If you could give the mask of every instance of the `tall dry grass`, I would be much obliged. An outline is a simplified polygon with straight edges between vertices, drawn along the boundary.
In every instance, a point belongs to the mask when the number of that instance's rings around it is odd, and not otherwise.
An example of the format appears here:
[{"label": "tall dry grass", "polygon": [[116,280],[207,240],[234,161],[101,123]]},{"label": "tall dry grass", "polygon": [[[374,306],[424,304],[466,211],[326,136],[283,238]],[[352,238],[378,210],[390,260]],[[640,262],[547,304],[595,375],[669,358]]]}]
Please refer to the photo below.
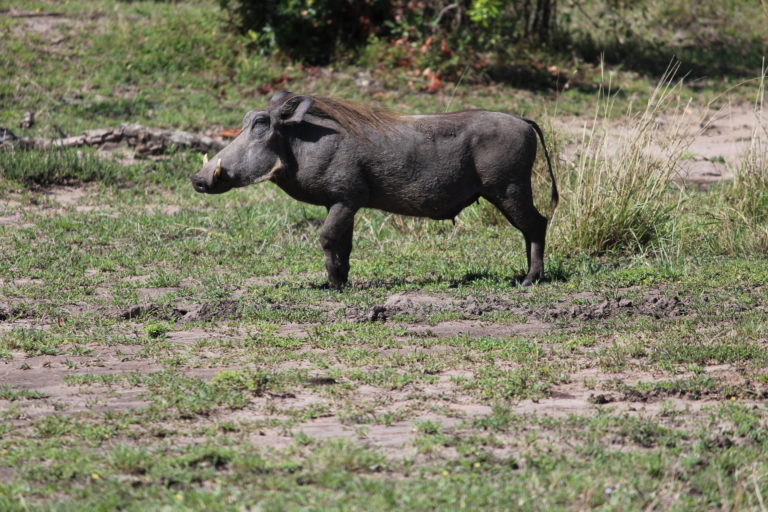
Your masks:
[{"label": "tall dry grass", "polygon": [[733,170],[733,180],[723,190],[724,206],[720,215],[721,227],[719,240],[723,252],[731,254],[752,254],[756,253],[768,254],[768,117],[765,113],[765,86],[768,70],[764,61],[754,105],[755,127],[752,134],[749,146]]},{"label": "tall dry grass", "polygon": [[[679,216],[676,212],[684,198],[683,190],[674,181],[679,162],[691,141],[683,135],[682,114],[686,105],[679,100],[680,81],[675,80],[676,66],[671,66],[661,78],[643,109],[636,113],[628,113],[633,121],[625,133],[616,132],[609,118],[614,105],[610,84],[600,92],[593,120],[584,127],[575,161],[560,172],[561,202],[553,217],[551,239],[556,248],[570,254],[581,253],[596,255],[612,252],[646,252],[671,239],[677,227]],[[671,112],[676,112],[670,123],[660,123],[659,118],[663,113],[667,118]]]}]

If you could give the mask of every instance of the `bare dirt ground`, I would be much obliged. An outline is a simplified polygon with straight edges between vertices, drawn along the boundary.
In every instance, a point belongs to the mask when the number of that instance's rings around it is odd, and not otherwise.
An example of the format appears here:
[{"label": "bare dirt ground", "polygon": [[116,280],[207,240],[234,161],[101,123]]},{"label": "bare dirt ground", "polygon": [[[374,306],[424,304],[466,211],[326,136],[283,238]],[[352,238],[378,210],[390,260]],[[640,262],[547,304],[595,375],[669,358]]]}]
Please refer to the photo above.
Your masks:
[{"label": "bare dirt ground", "polygon": [[[718,109],[688,106],[679,113],[660,115],[654,121],[661,133],[673,133],[678,124],[681,128],[677,133],[686,148],[678,168],[678,178],[683,182],[704,185],[732,178],[734,169],[748,150],[755,133],[768,134],[768,118],[757,113],[753,103],[743,101],[738,103],[728,104]],[[563,149],[563,158],[572,161],[582,146],[581,139],[583,133],[591,129],[593,119],[572,117],[554,121],[554,126],[571,140]],[[615,147],[634,134],[626,118],[608,122],[598,121],[608,134],[608,144]],[[651,150],[651,157],[665,158],[664,149],[657,143]]]},{"label": "bare dirt ground", "polygon": [[[331,390],[345,382],[330,377],[298,358],[269,367],[276,372],[306,367],[310,373],[305,387],[296,392],[266,393],[254,397],[243,410],[223,410],[197,421],[201,423],[242,422],[259,423],[268,418],[288,420],[298,410],[328,406],[328,413],[293,423],[290,427],[263,426],[251,440],[257,446],[283,447],[289,445],[299,432],[318,439],[350,438],[397,458],[412,456],[419,423],[434,422],[450,433],[463,421],[490,415],[491,407],[460,384],[480,368],[474,364],[461,362],[462,349],[452,344],[441,344],[440,339],[464,336],[481,340],[528,336],[542,332],[570,332],[573,328],[570,322],[639,317],[666,318],[688,314],[685,301],[654,289],[637,297],[633,289],[609,300],[583,293],[567,295],[536,308],[521,308],[506,302],[480,296],[461,299],[415,292],[391,293],[382,304],[363,309],[345,309],[342,304],[332,304],[329,311],[340,311],[353,322],[389,324],[406,328],[400,348],[384,350],[361,345],[359,350],[392,351],[404,356],[419,354],[445,356],[454,362],[448,368],[435,370],[433,380],[390,389],[352,382],[355,402],[347,412],[331,412],[338,403]],[[54,413],[74,414],[92,412],[127,411],[148,406],[141,389],[121,382],[83,386],[66,382],[67,377],[79,375],[126,375],[167,370],[162,357],[142,355],[143,345],[103,344],[88,343],[89,355],[26,356],[22,351],[13,351],[11,359],[0,361],[0,382],[17,390],[37,391],[42,395],[16,417],[15,426],[20,429],[30,428],[36,418]],[[644,393],[616,387],[616,381],[628,386],[641,382],[656,382],[664,378],[660,373],[636,368],[618,372],[602,372],[589,358],[575,361],[576,370],[551,387],[545,397],[512,401],[514,412],[527,415],[561,417],[589,414],[601,408],[643,417],[678,419],[668,411],[685,409],[687,417],[695,416],[722,397],[688,396],[662,392]],[[162,352],[185,360],[176,370],[191,376],[208,380],[224,370],[260,367],[237,348],[223,362],[216,348],[199,349],[197,342],[213,339],[231,341],[235,346],[245,335],[242,327],[228,327],[223,323],[184,330],[183,320],[163,341]],[[729,379],[735,384],[745,384],[738,367],[720,365],[703,368],[704,375]],[[318,324],[291,323],[278,331],[279,336],[301,340],[309,336]],[[2,324],[2,331],[15,327],[50,328],[51,319],[20,319]],[[203,312],[196,310],[194,320],[232,315],[231,305],[224,302]],[[507,311],[520,316],[524,321],[501,323],[483,320],[484,313]],[[469,318],[434,323],[427,320],[428,315],[448,311],[459,312]],[[299,348],[300,356],[332,355],[334,349]],[[146,307],[143,302],[170,289],[147,289],[140,296],[139,308]],[[327,371],[340,370],[343,375],[355,369],[340,362]],[[427,348],[412,344],[417,339],[435,339]],[[0,408],[13,408],[13,401],[0,400]],[[393,418],[385,422],[374,419],[388,413]],[[756,398],[768,392],[761,388],[752,391]],[[124,315],[124,311],[103,311],[110,316]],[[141,332],[141,325],[136,323],[134,332]]]}]

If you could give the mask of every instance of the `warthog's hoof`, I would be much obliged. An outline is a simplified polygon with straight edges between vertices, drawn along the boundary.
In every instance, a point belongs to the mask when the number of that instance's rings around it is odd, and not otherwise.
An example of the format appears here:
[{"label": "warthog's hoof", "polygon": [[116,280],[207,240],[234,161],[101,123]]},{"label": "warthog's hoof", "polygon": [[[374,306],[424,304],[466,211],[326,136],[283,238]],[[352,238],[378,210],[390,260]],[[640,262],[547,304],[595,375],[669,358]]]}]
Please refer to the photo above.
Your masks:
[{"label": "warthog's hoof", "polygon": [[345,287],[347,283],[346,281],[330,280],[329,280],[328,284],[328,288],[331,289],[340,291]]}]

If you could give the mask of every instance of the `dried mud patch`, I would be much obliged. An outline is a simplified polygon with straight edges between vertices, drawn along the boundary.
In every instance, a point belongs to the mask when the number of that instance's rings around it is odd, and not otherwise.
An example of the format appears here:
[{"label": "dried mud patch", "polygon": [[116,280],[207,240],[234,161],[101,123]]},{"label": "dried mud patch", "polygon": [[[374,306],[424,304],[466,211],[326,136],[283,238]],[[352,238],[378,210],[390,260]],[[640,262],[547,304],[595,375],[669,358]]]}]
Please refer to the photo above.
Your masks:
[{"label": "dried mud patch", "polygon": [[618,315],[635,316],[642,315],[659,319],[666,318],[684,316],[689,313],[690,305],[676,295],[668,296],[655,289],[644,297],[637,299],[622,297],[603,300],[595,304],[574,304],[572,298],[560,299],[556,305],[545,305],[532,312],[545,319],[571,319],[586,320],[607,319]]},{"label": "dried mud patch", "polygon": [[373,321],[385,321],[396,315],[408,315],[418,320],[424,320],[428,315],[448,309],[452,309],[456,303],[454,299],[431,295],[412,292],[398,293],[390,295],[384,303],[365,310],[353,308],[346,313],[345,317],[356,322]]},{"label": "dried mud patch", "polygon": [[31,318],[32,314],[25,308],[17,304],[0,303],[0,322],[23,319]]},{"label": "dried mud patch", "polygon": [[[62,412],[69,414],[91,411],[98,412],[130,410],[146,406],[147,402],[139,398],[139,391],[135,389],[120,389],[116,387],[98,386],[94,389],[90,386],[86,388],[76,385],[71,385],[65,382],[66,377],[84,374],[99,376],[150,372],[162,370],[162,366],[143,360],[125,360],[124,354],[135,347],[122,347],[126,350],[120,355],[114,349],[94,349],[94,356],[82,357],[67,355],[26,357],[22,354],[18,354],[9,362],[0,363],[0,381],[16,390],[38,391],[43,398],[27,402],[24,408],[23,422],[36,417]],[[24,361],[19,366],[19,360]]]},{"label": "dried mud patch", "polygon": [[[648,316],[659,319],[686,316],[690,310],[690,302],[676,295],[668,295],[660,290],[652,290],[642,297],[622,296],[610,298],[601,297],[594,294],[578,293],[558,299],[554,302],[533,306],[517,305],[501,298],[472,296],[462,299],[447,298],[439,296],[410,293],[392,295],[383,303],[366,309],[350,308],[344,317],[355,322],[395,322],[410,326],[411,331],[422,335],[445,336],[464,334],[479,336],[511,336],[528,333],[545,331],[553,326],[549,323],[555,320],[574,319],[583,321],[602,320],[617,316]],[[490,313],[507,313],[519,318],[520,322],[506,322],[484,321],[484,316]],[[459,318],[429,325],[430,315],[450,313]]]},{"label": "dried mud patch", "polygon": [[[592,368],[583,370],[573,374],[567,383],[552,384],[544,397],[518,401],[513,407],[514,413],[559,418],[566,418],[570,416],[589,416],[604,408],[610,412],[646,418],[654,418],[662,422],[689,422],[706,414],[708,410],[726,402],[738,401],[748,404],[759,404],[768,397],[768,386],[762,385],[743,375],[739,368],[720,365],[705,368],[698,381],[694,375],[679,375],[673,378],[663,373],[638,370],[608,373]],[[670,411],[683,411],[682,415],[670,414]],[[711,376],[713,380],[700,380]]]},{"label": "dried mud patch", "polygon": [[20,211],[4,215],[0,215],[0,227],[13,228],[23,229],[33,227],[33,224],[29,223],[23,221],[23,215]]},{"label": "dried mud patch", "polygon": [[457,320],[437,323],[436,325],[415,325],[408,328],[407,334],[434,337],[449,337],[461,335],[476,337],[491,337],[500,338],[517,336],[525,334],[543,332],[550,328],[551,324],[535,320],[524,323],[504,324],[493,323],[474,320]]},{"label": "dried mud patch", "polygon": [[56,203],[63,206],[72,206],[79,205],[89,194],[89,187],[81,186],[64,186],[56,185],[47,189],[46,193],[51,200]]},{"label": "dried mud patch", "polygon": [[[112,317],[129,320],[147,316],[167,321],[176,321],[181,323],[201,321],[205,322],[230,319],[236,317],[239,312],[240,304],[234,300],[225,300],[202,304],[191,304],[161,305],[144,300],[139,303],[131,305],[114,312]],[[153,296],[157,298],[167,294],[175,292],[179,288],[152,288],[150,294],[142,298]]]},{"label": "dried mud patch", "polygon": [[[345,439],[358,441],[362,446],[379,450],[389,458],[394,459],[412,458],[418,453],[413,444],[419,434],[418,425],[424,422],[430,422],[440,425],[441,431],[450,432],[464,420],[458,418],[435,414],[421,414],[405,421],[398,421],[387,424],[377,423],[356,424],[343,421],[335,415],[327,415],[299,423],[288,429],[260,429],[249,437],[253,445],[276,448],[283,448],[293,443],[296,436],[301,435],[317,440]],[[259,417],[240,412],[236,416],[239,421],[259,420]]]},{"label": "dried mud patch", "polygon": [[[468,393],[459,381],[473,378],[473,369],[447,368],[436,375],[436,379],[414,382],[397,389],[328,376],[328,372],[300,359],[263,367],[242,354],[227,363],[194,368],[186,364],[173,369],[184,375],[208,381],[224,370],[256,369],[271,372],[292,370],[298,362],[306,373],[298,382],[251,395],[244,409],[231,409],[222,406],[179,424],[177,436],[183,436],[199,427],[226,422],[243,426],[243,435],[256,446],[281,449],[293,445],[300,434],[316,440],[347,439],[367,447],[379,449],[389,458],[420,460],[425,457],[453,458],[455,449],[447,447],[437,455],[419,452],[418,441],[426,424],[451,439],[475,433],[475,421],[494,415],[493,404]],[[126,381],[118,379],[115,383],[68,384],[65,377],[77,375],[115,375],[137,373],[144,375],[169,369],[158,362],[124,357],[144,346],[116,345],[105,347],[92,347],[95,353],[92,357],[60,356],[25,357],[22,353],[14,353],[12,361],[0,362],[0,381],[17,390],[36,390],[44,396],[39,399],[24,399],[14,402],[0,401],[0,408],[23,408],[23,414],[13,419],[14,425],[22,429],[32,424],[36,418],[52,414],[79,415],[84,418],[95,418],[104,413],[137,410],[150,406],[143,387],[126,387]],[[671,425],[697,421],[707,414],[707,409],[731,399],[730,395],[715,392],[697,395],[687,392],[663,392],[666,377],[662,372],[634,371],[606,373],[590,367],[571,376],[568,382],[551,385],[543,397],[536,399],[504,400],[512,413],[532,418],[549,417],[566,420],[571,417],[592,417],[602,409],[614,414],[624,414]],[[168,333],[167,341],[173,346],[190,346],[203,337],[224,336],[220,328],[196,329]],[[744,388],[749,381],[736,366],[720,365],[705,368],[705,373],[720,382]],[[503,447],[492,449],[502,455],[520,448],[513,433],[497,433]],[[758,403],[768,394],[741,394],[738,399],[747,403]],[[630,389],[647,390],[645,394],[632,393]],[[677,415],[669,415],[670,410],[684,411]],[[618,436],[616,444],[628,444]],[[335,369],[345,370],[344,363]],[[313,416],[306,419],[304,410]]]},{"label": "dried mud patch", "polygon": [[522,313],[527,310],[512,305],[508,302],[491,296],[481,297],[470,296],[462,299],[412,292],[391,294],[384,303],[363,310],[352,308],[345,315],[347,319],[358,322],[384,322],[404,316],[415,322],[424,322],[432,315],[442,313],[453,312],[466,318],[472,318],[481,316],[486,313],[501,311],[508,311]]},{"label": "dried mud patch", "polygon": [[188,310],[182,307],[178,308],[178,312],[186,311],[180,319],[183,322],[203,321],[204,322],[227,319],[237,316],[240,306],[237,300],[222,300],[222,301],[207,303],[191,307]]},{"label": "dried mud patch", "polygon": [[5,467],[0,467],[0,482],[10,482],[15,478],[16,472],[13,468]]},{"label": "dried mud patch", "polygon": [[726,374],[705,372],[699,376],[652,382],[647,382],[640,386],[620,388],[616,394],[609,394],[606,403],[613,398],[620,401],[631,402],[652,403],[676,398],[687,401],[728,400],[764,400],[768,398],[768,385],[754,380],[749,377],[731,373]]},{"label": "dried mud patch", "polygon": [[284,337],[303,338],[308,337],[311,329],[318,326],[320,324],[311,324],[289,323],[283,323],[278,329],[277,334]]},{"label": "dried mud patch", "polygon": [[[24,411],[12,424],[32,432],[36,419],[51,414],[74,415],[87,421],[101,421],[105,413],[154,414],[155,399],[137,380],[117,379],[112,383],[68,384],[65,380],[69,375],[147,374],[163,371],[209,382],[223,370],[242,370],[277,376],[274,390],[267,386],[263,392],[246,392],[247,404],[240,410],[218,404],[207,412],[179,421],[174,441],[223,423],[237,426],[242,437],[257,446],[280,449],[294,445],[303,436],[319,440],[347,439],[363,446],[379,449],[390,459],[458,458],[456,449],[448,445],[424,453],[425,430],[434,429],[451,441],[477,434],[483,419],[497,414],[492,400],[466,385],[468,380],[487,378],[480,374],[494,353],[486,352],[476,358],[471,347],[425,339],[457,336],[495,338],[522,337],[535,343],[545,331],[569,332],[572,323],[638,316],[666,319],[685,315],[693,309],[690,300],[659,289],[636,288],[619,290],[608,297],[597,293],[558,294],[546,303],[539,294],[477,295],[464,297],[414,292],[392,293],[374,308],[353,310],[336,301],[310,304],[330,320],[353,314],[360,321],[388,322],[396,327],[392,345],[357,344],[354,349],[379,351],[372,363],[341,354],[334,358],[334,347],[298,340],[290,356],[240,341],[263,332],[300,339],[311,334],[318,323],[281,322],[267,327],[226,322],[247,317],[248,298],[232,297],[203,304],[152,304],[180,288],[148,288],[146,275],[127,279],[154,293],[141,295],[141,303],[115,314],[116,307],[106,313],[130,320],[128,330],[139,334],[142,344],[87,345],[95,354],[28,357],[15,351],[8,362],[0,360],[0,380],[15,390],[36,390],[45,397],[37,400],[21,398],[12,403],[0,401],[0,408]],[[566,421],[572,417],[590,418],[598,414],[625,415],[669,425],[692,425],[704,420],[709,409],[732,399],[759,404],[768,394],[735,367],[724,365],[704,369],[714,382],[710,387],[689,388],[669,386],[670,380],[692,377],[645,370],[605,372],[577,353],[553,364],[554,371],[583,368],[563,379],[532,371],[530,379],[539,379],[544,390],[539,399],[520,399],[523,393],[501,401],[514,415],[530,418],[549,417]],[[501,446],[486,449],[501,456],[513,456],[522,449],[517,432],[494,432]],[[170,327],[160,340],[145,338],[147,324],[133,320],[144,315],[150,320],[168,319]],[[497,378],[514,378],[514,371],[528,364],[495,359],[492,363],[503,370]],[[277,310],[298,307],[295,303],[258,304],[259,308]],[[554,362],[546,358],[563,354],[543,345],[543,366]],[[136,436],[150,436],[160,428],[156,422],[146,429],[137,427]],[[639,448],[617,434],[615,445]],[[415,379],[394,380],[410,370],[419,374]],[[382,378],[366,379],[366,371],[382,371]],[[209,322],[204,326],[180,324],[185,322]],[[560,434],[554,429],[546,434],[556,440]],[[728,394],[731,388],[743,390],[739,395]]]},{"label": "dried mud patch", "polygon": [[[655,121],[659,133],[672,132],[677,125],[684,127],[680,134],[688,144],[685,157],[679,160],[676,179],[681,182],[704,186],[732,178],[732,172],[748,149],[755,132],[766,128],[764,119],[755,113],[754,104],[745,101],[715,110],[705,107],[690,106],[680,113],[661,114]],[[574,160],[583,144],[582,133],[589,124],[581,115],[554,119],[555,127],[572,139],[563,149],[563,157],[567,160]],[[614,121],[606,121],[599,129],[604,130],[611,147],[617,148],[635,134],[632,126],[633,118],[624,117]],[[667,150],[658,142],[648,147],[648,157],[667,159]]]},{"label": "dried mud patch", "polygon": [[157,299],[166,295],[177,292],[181,288],[175,287],[142,287],[137,290],[140,300],[147,301]]}]

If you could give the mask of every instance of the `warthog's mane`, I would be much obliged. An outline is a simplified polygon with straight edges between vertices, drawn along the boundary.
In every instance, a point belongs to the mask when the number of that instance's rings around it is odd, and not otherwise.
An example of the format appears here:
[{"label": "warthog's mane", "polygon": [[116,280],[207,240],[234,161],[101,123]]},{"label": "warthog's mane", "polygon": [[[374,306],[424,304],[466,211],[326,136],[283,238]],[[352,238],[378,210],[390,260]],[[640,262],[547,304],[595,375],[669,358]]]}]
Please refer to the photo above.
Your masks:
[{"label": "warthog's mane", "polygon": [[[304,96],[311,98],[315,101],[307,113],[320,117],[333,120],[346,130],[358,136],[366,138],[371,131],[381,134],[393,128],[396,123],[401,117],[385,109],[364,106],[349,101],[320,96]],[[281,99],[280,104],[297,95],[288,95]]]}]

